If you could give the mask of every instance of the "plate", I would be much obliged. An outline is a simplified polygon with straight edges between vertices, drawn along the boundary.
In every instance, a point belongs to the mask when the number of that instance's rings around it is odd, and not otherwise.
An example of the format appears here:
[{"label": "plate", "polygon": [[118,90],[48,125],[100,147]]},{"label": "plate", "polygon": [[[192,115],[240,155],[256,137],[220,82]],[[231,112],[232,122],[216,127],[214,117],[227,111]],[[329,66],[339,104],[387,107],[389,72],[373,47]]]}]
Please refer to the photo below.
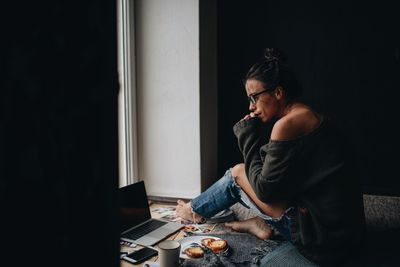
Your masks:
[{"label": "plate", "polygon": [[[180,258],[187,259],[192,259],[184,253],[185,249],[191,246],[192,243],[196,243],[201,244],[201,240],[205,239],[206,238],[213,238],[216,240],[222,239],[221,238],[213,236],[188,236],[190,237],[186,237],[178,241],[182,244],[181,245]],[[228,249],[229,245],[227,248]]]}]

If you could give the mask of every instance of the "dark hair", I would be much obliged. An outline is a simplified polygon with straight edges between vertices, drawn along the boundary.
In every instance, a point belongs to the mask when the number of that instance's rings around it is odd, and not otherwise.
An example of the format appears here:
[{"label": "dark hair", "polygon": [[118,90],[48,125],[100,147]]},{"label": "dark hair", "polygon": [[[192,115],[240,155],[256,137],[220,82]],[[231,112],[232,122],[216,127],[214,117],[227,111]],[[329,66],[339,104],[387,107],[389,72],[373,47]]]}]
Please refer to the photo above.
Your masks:
[{"label": "dark hair", "polygon": [[252,79],[257,80],[265,84],[267,91],[273,91],[277,86],[281,86],[284,90],[287,98],[289,102],[301,95],[301,87],[296,78],[293,70],[287,63],[287,58],[282,52],[275,48],[266,48],[265,50],[264,57],[250,68],[244,79],[245,84],[247,80]]}]

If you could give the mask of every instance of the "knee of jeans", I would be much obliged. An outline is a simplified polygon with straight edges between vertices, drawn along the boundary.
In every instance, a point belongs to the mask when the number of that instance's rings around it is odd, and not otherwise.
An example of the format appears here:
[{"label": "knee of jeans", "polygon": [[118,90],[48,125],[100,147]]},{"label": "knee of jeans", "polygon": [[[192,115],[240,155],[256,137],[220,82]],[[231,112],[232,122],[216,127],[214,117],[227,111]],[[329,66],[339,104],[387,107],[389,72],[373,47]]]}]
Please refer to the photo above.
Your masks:
[{"label": "knee of jeans", "polygon": [[242,190],[240,186],[236,181],[236,177],[233,177],[231,174],[230,177],[230,186],[229,188],[232,196],[239,197],[241,196],[241,192]]},{"label": "knee of jeans", "polygon": [[241,176],[244,172],[245,174],[245,164],[243,163],[239,163],[241,164],[236,164],[232,169],[231,167],[232,173],[232,175],[236,177],[239,176]]}]

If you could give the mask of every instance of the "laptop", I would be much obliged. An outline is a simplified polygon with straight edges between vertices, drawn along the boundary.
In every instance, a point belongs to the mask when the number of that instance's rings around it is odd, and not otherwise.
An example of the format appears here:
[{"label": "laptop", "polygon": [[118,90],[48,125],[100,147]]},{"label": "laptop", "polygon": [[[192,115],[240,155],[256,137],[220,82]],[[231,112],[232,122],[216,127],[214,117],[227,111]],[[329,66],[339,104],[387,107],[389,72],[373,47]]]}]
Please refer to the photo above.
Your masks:
[{"label": "laptop", "polygon": [[141,181],[119,188],[120,222],[120,239],[126,241],[146,246],[152,246],[176,232],[185,226],[181,223],[168,221],[167,220],[151,218],[151,214],[146,191],[144,181]]}]

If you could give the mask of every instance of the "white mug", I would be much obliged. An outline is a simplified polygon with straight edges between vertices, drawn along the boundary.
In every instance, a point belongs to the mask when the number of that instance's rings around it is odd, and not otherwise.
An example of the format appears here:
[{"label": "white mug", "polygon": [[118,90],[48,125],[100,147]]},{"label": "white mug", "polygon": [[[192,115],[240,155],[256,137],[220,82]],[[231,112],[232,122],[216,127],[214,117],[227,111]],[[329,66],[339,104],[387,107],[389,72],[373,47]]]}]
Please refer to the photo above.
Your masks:
[{"label": "white mug", "polygon": [[158,262],[160,263],[160,267],[175,267],[179,266],[179,258],[181,246],[179,242],[174,240],[165,240],[158,244],[159,252],[159,258]]}]

